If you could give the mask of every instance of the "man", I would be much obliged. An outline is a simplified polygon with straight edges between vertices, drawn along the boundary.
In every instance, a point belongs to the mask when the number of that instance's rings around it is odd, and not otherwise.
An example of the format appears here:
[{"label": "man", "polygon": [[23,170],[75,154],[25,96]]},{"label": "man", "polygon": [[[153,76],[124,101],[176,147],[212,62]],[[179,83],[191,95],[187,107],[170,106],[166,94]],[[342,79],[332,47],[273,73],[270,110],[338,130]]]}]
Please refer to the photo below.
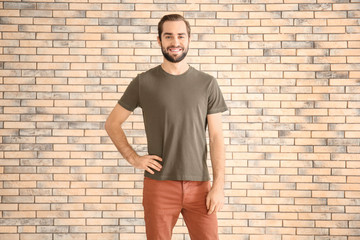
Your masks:
[{"label": "man", "polygon": [[[211,240],[218,239],[216,212],[221,209],[224,201],[224,166],[225,159],[221,115],[227,108],[221,92],[215,79],[209,75],[195,69],[187,64],[185,58],[189,50],[190,36],[190,25],[181,15],[174,14],[164,16],[158,24],[159,35],[157,39],[164,57],[162,64],[139,75],[131,82],[106,121],[105,127],[108,134],[121,154],[130,164],[136,168],[145,170],[143,200],[147,239],[158,239],[170,240],[173,228],[181,212],[188,228],[191,239],[198,240]],[[129,144],[122,128],[122,124],[136,107],[142,107],[149,155],[139,156]],[[213,184],[210,188],[209,175],[206,160],[207,156],[206,133],[207,124],[209,131],[210,156],[213,170]]]}]

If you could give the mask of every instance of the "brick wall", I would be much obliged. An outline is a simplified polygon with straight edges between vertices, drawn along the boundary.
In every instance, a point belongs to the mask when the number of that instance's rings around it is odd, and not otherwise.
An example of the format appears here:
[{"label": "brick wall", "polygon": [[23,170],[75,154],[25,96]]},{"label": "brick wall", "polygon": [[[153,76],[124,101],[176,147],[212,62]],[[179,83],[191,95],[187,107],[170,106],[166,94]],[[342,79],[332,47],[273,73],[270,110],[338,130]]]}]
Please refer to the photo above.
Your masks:
[{"label": "brick wall", "polygon": [[[258,240],[360,240],[360,109],[360,4],[358,0],[269,0],[178,0],[171,4],[163,0],[100,0],[18,1],[6,0],[0,3],[0,62],[0,240],[92,240],[145,239],[142,205],[142,172],[134,170],[119,154],[104,131],[104,122],[129,82],[136,74],[159,64],[163,60],[156,40],[158,19],[167,12],[183,13],[192,25],[192,42],[189,61],[192,66],[209,73],[217,78],[229,107],[223,118],[226,147],[226,204],[219,216],[221,239]],[[130,142],[140,154],[146,154],[146,141],[140,108],[137,109],[124,126]],[[174,230],[174,239],[189,239],[184,222],[180,218]]]}]

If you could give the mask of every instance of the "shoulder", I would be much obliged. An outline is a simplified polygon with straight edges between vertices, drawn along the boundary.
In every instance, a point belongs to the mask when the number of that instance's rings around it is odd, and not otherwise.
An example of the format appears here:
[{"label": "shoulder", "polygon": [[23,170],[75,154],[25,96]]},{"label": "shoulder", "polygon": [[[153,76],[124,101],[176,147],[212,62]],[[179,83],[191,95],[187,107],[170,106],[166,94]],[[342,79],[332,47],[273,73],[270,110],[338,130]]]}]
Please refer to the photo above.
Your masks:
[{"label": "shoulder", "polygon": [[141,85],[144,80],[145,79],[149,79],[153,74],[154,76],[154,72],[156,72],[157,67],[153,67],[155,68],[152,68],[146,71],[138,73],[132,80],[130,84],[130,85],[134,85],[137,86]]},{"label": "shoulder", "polygon": [[200,80],[210,83],[214,81],[216,79],[211,75],[202,71],[198,70],[193,67],[190,68],[192,68],[192,72],[193,76]]},{"label": "shoulder", "polygon": [[197,82],[206,88],[208,93],[209,94],[216,85],[217,87],[217,81],[214,76],[211,75],[202,71],[196,70],[198,69],[193,68],[192,74],[193,74],[191,78],[197,80]]},{"label": "shoulder", "polygon": [[157,66],[152,68],[144,72],[138,74],[137,78],[141,78],[139,79],[151,76],[156,75],[158,74],[160,65]]}]

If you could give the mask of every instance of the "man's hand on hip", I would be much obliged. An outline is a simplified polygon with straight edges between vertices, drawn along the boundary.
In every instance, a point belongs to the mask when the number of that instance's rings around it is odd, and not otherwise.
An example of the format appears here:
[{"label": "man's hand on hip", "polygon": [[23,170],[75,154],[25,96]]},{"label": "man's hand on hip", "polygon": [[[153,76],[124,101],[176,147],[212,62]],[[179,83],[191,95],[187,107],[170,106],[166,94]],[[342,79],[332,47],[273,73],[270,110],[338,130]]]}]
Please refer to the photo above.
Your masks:
[{"label": "man's hand on hip", "polygon": [[162,161],[162,157],[161,159],[160,157],[155,155],[151,155],[139,156],[137,155],[128,162],[134,167],[138,169],[142,169],[145,170],[151,174],[155,174],[153,170],[158,171],[160,171],[162,167],[162,165],[157,161]]}]

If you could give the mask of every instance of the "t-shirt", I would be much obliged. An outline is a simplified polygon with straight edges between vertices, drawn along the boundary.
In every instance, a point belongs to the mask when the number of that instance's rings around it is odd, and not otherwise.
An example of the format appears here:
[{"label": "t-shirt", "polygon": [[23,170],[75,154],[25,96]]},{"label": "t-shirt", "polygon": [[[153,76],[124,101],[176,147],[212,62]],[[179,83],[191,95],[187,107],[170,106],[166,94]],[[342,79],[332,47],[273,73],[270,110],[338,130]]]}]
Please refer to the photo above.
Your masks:
[{"label": "t-shirt", "polygon": [[157,180],[209,181],[210,180],[206,161],[207,157],[206,128],[207,126],[207,114],[217,113],[226,111],[227,107],[219,87],[215,78],[190,66],[186,72],[180,75],[174,75],[167,73],[160,65],[138,75],[130,83],[118,103],[127,110],[132,111],[137,107],[142,107],[145,130],[147,138],[148,150],[149,155],[156,155],[162,158],[162,167],[161,171],[155,171],[153,175],[145,171],[145,176]]}]

